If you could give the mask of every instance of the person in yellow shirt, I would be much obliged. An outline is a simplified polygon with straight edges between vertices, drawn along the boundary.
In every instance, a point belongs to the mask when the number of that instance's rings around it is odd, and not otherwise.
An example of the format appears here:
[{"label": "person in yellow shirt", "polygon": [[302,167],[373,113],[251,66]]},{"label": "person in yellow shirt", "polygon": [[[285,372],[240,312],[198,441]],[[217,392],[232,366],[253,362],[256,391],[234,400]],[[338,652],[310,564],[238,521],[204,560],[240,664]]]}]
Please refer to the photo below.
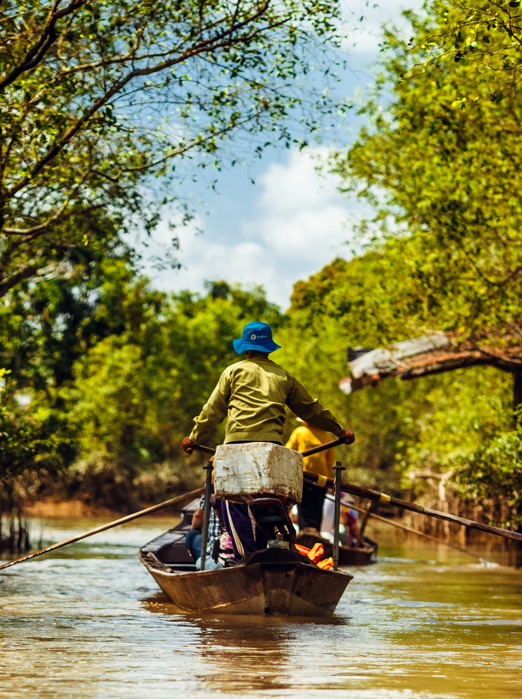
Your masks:
[{"label": "person in yellow shirt", "polygon": [[[311,529],[320,532],[324,501],[326,493],[326,488],[304,482],[302,500],[298,507],[298,522],[300,530]],[[332,441],[331,435],[324,430],[301,420],[302,424],[293,431],[286,445],[287,448],[302,452],[325,443]],[[303,463],[304,471],[331,478],[334,461],[334,448],[304,458]]]}]

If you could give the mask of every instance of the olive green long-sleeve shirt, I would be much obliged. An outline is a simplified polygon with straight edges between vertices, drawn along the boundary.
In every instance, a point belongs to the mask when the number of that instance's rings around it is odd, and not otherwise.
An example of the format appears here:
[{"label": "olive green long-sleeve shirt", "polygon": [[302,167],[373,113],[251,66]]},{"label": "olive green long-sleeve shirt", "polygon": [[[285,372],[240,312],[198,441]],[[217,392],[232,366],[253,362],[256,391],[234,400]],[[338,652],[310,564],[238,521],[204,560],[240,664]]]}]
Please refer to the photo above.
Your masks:
[{"label": "olive green long-sleeve shirt", "polygon": [[195,426],[190,436],[191,440],[197,443],[228,415],[225,443],[233,441],[267,441],[282,442],[286,415],[285,406],[289,407],[296,415],[308,423],[339,436],[343,430],[342,426],[326,408],[317,400],[311,397],[307,390],[283,368],[269,359],[255,357],[243,360],[228,367],[222,374],[217,385],[199,416],[194,419]]}]

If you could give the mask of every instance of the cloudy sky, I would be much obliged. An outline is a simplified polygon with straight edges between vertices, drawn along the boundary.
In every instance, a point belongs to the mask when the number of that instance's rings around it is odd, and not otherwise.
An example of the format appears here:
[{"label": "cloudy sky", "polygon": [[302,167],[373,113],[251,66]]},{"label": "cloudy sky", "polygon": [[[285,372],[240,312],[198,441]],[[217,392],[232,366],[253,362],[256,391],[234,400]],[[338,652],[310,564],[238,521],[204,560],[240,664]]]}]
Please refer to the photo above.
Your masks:
[{"label": "cloudy sky", "polygon": [[[162,289],[202,291],[207,280],[263,284],[269,299],[286,309],[294,283],[318,271],[336,256],[348,256],[354,220],[364,215],[361,204],[337,193],[338,179],[332,175],[320,175],[316,169],[317,160],[327,155],[326,146],[306,152],[272,151],[254,166],[232,168],[219,174],[216,193],[206,189],[203,182],[191,185],[190,195],[194,201],[203,199],[205,203],[198,208],[197,222],[200,232],[191,229],[181,230],[179,258],[182,270],[152,273],[155,284]],[[366,88],[373,80],[373,64],[378,57],[380,26],[386,21],[400,22],[402,8],[419,6],[418,0],[387,0],[372,4],[355,0],[345,0],[347,21],[358,29],[352,34],[355,45],[348,48],[348,70],[343,84],[349,98]],[[165,219],[158,228],[154,238],[161,244],[172,237]],[[357,122],[353,121],[346,130],[346,143],[353,139],[357,131]]]}]

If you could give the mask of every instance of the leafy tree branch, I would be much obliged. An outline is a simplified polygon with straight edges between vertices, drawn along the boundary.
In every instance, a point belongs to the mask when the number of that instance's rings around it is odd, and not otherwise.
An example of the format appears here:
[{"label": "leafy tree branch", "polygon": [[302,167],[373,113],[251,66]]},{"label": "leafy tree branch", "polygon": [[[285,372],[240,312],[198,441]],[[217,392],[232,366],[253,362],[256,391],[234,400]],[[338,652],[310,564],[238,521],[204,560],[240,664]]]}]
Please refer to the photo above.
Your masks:
[{"label": "leafy tree branch", "polygon": [[[6,289],[21,271],[45,263],[41,246],[60,250],[78,240],[68,223],[102,207],[128,225],[140,222],[148,231],[157,219],[160,204],[173,199],[171,184],[183,175],[177,162],[197,158],[200,165],[218,164],[225,155],[223,145],[239,132],[250,150],[258,152],[271,143],[304,137],[330,116],[332,101],[310,76],[310,61],[315,58],[314,75],[328,74],[326,57],[337,45],[338,4],[321,0],[241,0],[231,3],[224,0],[153,3],[130,0],[119,2],[69,2],[5,2],[0,15],[0,72],[3,76],[0,102],[0,283]],[[24,239],[24,245],[9,243],[14,238]]]}]

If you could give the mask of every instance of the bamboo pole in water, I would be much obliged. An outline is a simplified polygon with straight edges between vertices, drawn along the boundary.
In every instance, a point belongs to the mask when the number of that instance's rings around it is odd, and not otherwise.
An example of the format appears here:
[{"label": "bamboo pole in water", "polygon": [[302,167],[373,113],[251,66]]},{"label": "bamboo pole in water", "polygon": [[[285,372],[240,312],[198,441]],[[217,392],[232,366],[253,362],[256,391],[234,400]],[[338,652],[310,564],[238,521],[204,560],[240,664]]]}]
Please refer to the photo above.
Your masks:
[{"label": "bamboo pole in water", "polygon": [[57,543],[18,559],[9,562],[0,566],[0,570],[7,568],[22,562],[30,560],[36,557],[65,546],[76,542],[93,535],[134,520],[138,518],[186,500],[195,498],[203,494],[205,488],[203,487],[190,492],[124,517],[78,535]]}]

